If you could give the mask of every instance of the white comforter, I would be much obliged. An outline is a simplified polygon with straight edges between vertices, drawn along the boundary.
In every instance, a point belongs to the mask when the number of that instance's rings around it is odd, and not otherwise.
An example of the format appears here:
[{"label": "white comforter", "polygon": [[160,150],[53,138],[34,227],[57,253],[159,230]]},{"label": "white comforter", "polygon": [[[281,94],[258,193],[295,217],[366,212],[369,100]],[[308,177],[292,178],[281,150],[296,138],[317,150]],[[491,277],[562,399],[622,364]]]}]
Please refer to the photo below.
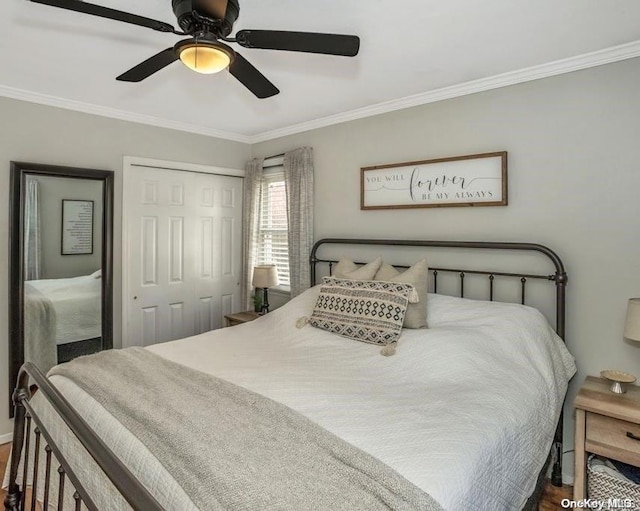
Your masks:
[{"label": "white comforter", "polygon": [[56,339],[56,344],[60,344],[101,337],[101,286],[102,280],[91,275],[70,278],[37,280],[28,281],[28,283],[49,299],[52,303],[57,316]]},{"label": "white comforter", "polygon": [[[383,461],[433,496],[445,509],[520,509],[533,489],[537,475],[548,453],[569,378],[576,372],[572,358],[539,311],[528,307],[429,295],[429,330],[403,330],[395,357],[380,356],[379,347],[346,339],[308,326],[297,330],[296,320],[311,313],[318,291],[315,287],[283,307],[251,323],[149,347],[154,353],[188,366],[221,377],[290,406],[351,443]],[[104,410],[70,382],[55,376],[53,380],[73,403],[87,414],[89,423],[97,426],[101,435],[117,445],[113,448],[154,491],[167,509],[192,509],[190,502],[155,459],[134,437],[112,423]]]}]

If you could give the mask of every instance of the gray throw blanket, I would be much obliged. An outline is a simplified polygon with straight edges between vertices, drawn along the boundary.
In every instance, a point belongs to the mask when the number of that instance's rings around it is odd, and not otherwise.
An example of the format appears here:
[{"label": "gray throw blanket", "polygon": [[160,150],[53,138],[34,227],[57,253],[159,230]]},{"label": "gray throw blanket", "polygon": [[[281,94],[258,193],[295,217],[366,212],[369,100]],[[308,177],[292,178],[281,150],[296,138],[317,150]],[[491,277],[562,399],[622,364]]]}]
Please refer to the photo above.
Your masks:
[{"label": "gray throw blanket", "polygon": [[52,369],[49,375],[61,375],[70,379],[96,399],[152,452],[200,510],[256,510],[272,509],[298,511],[322,509],[331,510],[442,510],[435,500],[380,461],[349,444],[293,410],[270,399],[223,380],[167,360],[141,348],[131,348],[123,350],[112,350],[75,360]]},{"label": "gray throw blanket", "polygon": [[45,373],[51,368],[57,364],[57,346],[56,342],[57,320],[55,309],[51,300],[26,281],[24,287],[24,360],[32,362]]}]

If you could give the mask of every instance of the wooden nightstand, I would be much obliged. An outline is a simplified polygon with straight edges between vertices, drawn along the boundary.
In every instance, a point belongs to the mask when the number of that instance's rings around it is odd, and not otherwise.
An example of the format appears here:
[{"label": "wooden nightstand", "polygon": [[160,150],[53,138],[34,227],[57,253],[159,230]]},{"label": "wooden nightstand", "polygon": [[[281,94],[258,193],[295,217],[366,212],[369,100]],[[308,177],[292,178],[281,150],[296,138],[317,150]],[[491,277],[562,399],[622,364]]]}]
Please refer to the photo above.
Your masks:
[{"label": "wooden nightstand", "polygon": [[592,453],[640,467],[640,387],[629,385],[625,394],[614,394],[609,389],[611,383],[599,378],[588,376],[573,402],[576,409],[574,501],[586,498],[586,465],[588,453]]},{"label": "wooden nightstand", "polygon": [[226,326],[228,327],[252,321],[256,319],[261,316],[259,314],[253,311],[244,311],[226,315],[224,316],[226,321]]}]

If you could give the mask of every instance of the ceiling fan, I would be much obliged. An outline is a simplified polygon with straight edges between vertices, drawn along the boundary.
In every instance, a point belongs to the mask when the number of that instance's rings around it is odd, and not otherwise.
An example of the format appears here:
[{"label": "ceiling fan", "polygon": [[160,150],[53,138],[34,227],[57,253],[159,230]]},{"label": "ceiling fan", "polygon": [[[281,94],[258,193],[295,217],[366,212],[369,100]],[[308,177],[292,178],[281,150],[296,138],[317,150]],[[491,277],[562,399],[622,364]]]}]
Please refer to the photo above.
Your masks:
[{"label": "ceiling fan", "polygon": [[132,24],[163,32],[189,37],[149,58],[116,78],[120,81],[139,82],[179,59],[189,68],[199,73],[212,74],[226,69],[258,98],[266,98],[279,94],[280,90],[247,60],[225,43],[236,43],[246,48],[252,48],[293,51],[353,57],[358,54],[360,43],[358,36],[302,32],[262,30],[242,30],[229,38],[240,11],[238,0],[172,0],[172,8],[182,32],[167,23],[78,0],[29,0],[35,3],[43,4]]}]

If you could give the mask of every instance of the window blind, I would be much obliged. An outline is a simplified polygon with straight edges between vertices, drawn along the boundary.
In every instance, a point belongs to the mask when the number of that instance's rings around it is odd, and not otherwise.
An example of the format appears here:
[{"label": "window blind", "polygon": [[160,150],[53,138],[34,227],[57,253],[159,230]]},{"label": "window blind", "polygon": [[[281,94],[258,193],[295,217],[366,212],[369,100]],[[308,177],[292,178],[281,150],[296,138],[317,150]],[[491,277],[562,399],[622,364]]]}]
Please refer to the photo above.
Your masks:
[{"label": "window blind", "polygon": [[259,230],[257,264],[275,264],[277,267],[279,282],[281,286],[289,286],[288,228],[286,194],[284,175],[281,169],[264,173],[263,177],[260,210]]}]

